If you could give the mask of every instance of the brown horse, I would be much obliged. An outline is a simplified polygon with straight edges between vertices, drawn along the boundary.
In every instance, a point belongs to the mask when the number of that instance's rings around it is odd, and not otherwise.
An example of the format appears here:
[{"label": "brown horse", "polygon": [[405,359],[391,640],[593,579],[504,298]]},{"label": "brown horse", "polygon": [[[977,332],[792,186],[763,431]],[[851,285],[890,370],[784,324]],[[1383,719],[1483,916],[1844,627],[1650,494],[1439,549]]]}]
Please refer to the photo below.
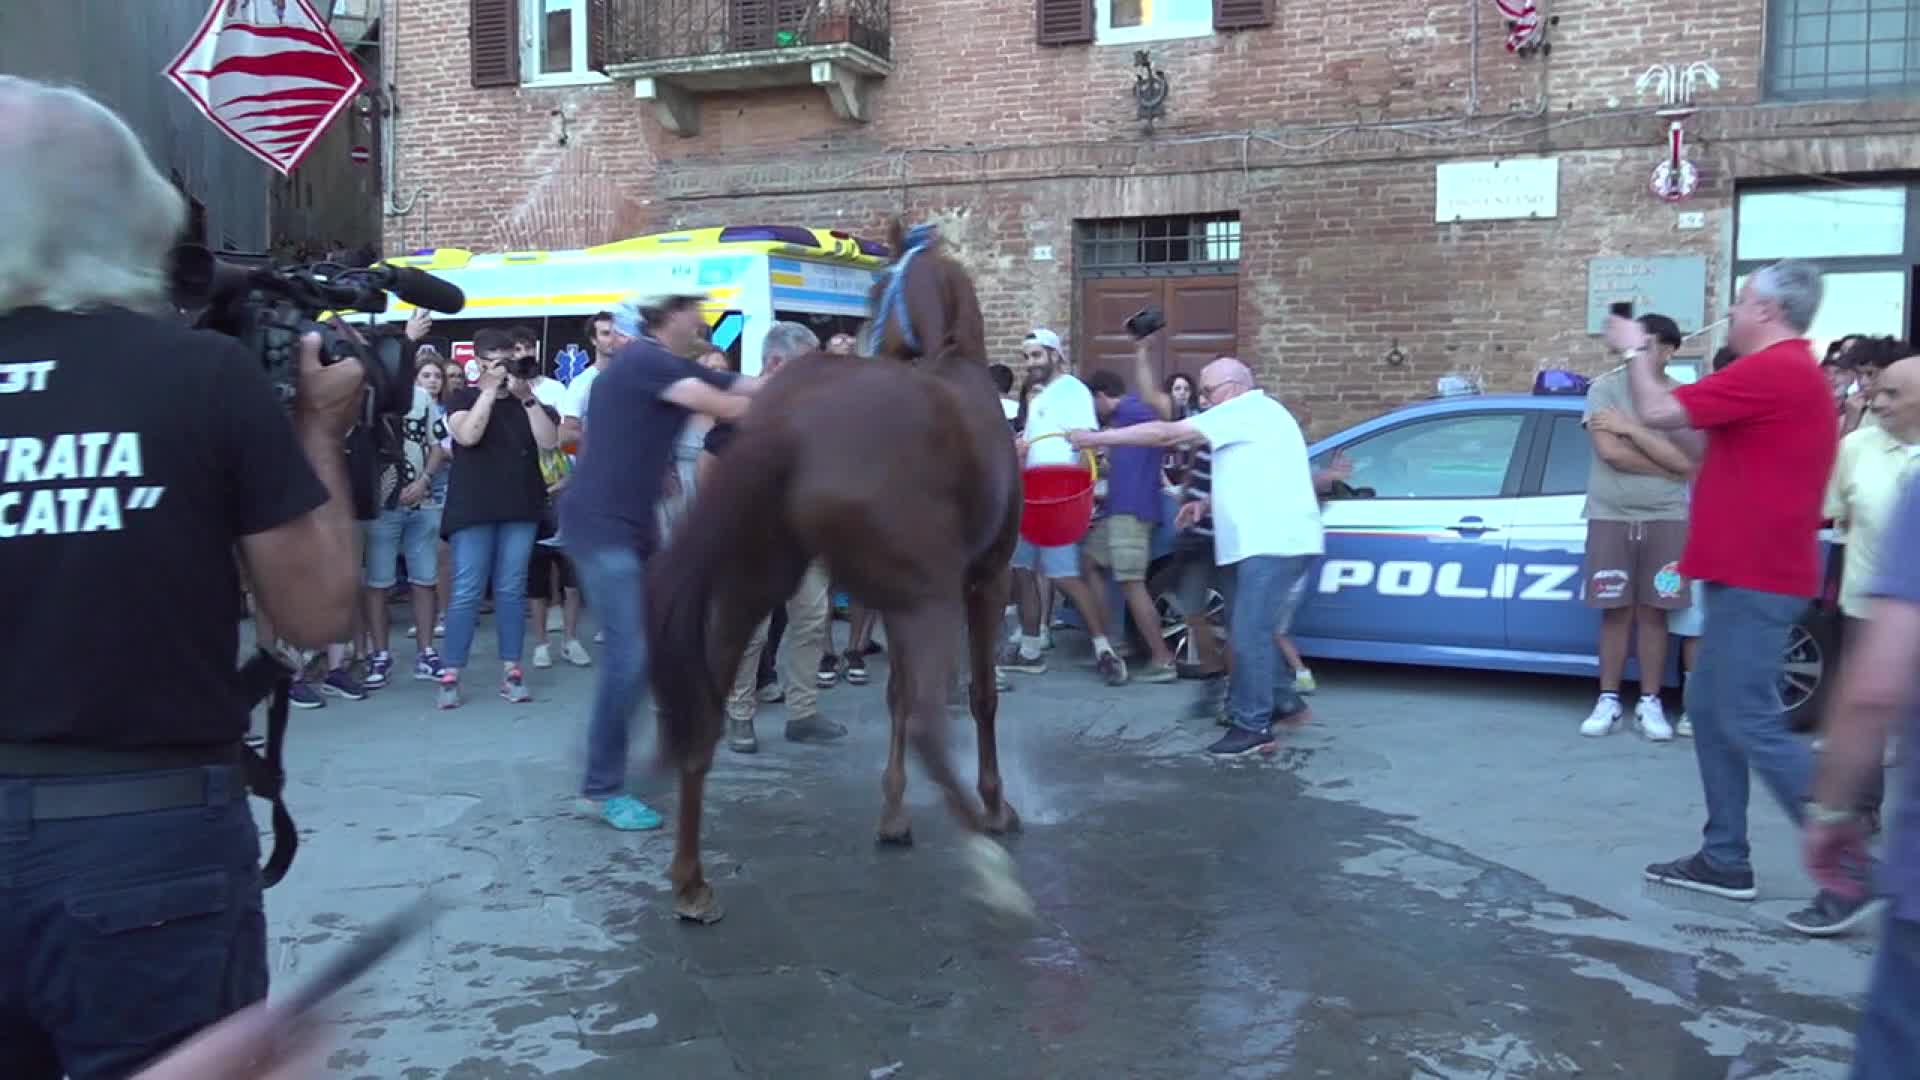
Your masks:
[{"label": "brown horse", "polygon": [[[910,741],[964,829],[989,902],[1003,910],[1023,910],[1028,902],[1004,850],[983,835],[1016,830],[1019,818],[1003,797],[994,732],[998,700],[994,664],[1023,499],[1018,462],[985,360],[984,325],[971,280],[925,227],[905,235],[896,221],[890,237],[896,260],[873,294],[874,359],[817,353],[790,361],[765,385],[689,509],[674,543],[652,561],[648,638],[666,762],[680,772],[680,799],[672,877],[677,915],[709,923],[722,913],[700,869],[699,838],[705,778],[723,730],[723,702],[751,632],[769,609],[791,596],[810,560],[818,557],[853,598],[881,614],[888,639],[891,742],[882,782],[881,842],[908,845],[913,837],[904,804],[906,744]],[[977,728],[979,806],[961,787],[946,746],[946,706],[962,644],[970,655],[969,702]]]}]

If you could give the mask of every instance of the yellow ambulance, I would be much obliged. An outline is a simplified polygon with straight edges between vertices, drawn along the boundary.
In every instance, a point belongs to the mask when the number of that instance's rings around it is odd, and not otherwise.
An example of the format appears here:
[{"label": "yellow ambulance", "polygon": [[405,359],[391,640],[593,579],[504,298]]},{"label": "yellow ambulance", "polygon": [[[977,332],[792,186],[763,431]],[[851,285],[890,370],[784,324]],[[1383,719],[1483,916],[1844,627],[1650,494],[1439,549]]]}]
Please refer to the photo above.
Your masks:
[{"label": "yellow ambulance", "polygon": [[[793,320],[810,326],[824,343],[834,332],[856,332],[867,316],[869,292],[887,264],[886,247],[841,231],[785,226],[748,225],[707,228],[643,236],[586,249],[478,254],[458,248],[425,249],[387,262],[427,271],[462,288],[467,302],[459,315],[437,315],[430,337],[444,356],[470,363],[473,335],[479,328],[529,326],[540,338],[541,355],[551,375],[557,356],[573,344],[591,355],[586,319],[630,297],[677,293],[704,295],[711,340],[743,374],[761,371],[761,344],[772,321]],[[405,322],[414,309],[398,300],[379,320]]]}]

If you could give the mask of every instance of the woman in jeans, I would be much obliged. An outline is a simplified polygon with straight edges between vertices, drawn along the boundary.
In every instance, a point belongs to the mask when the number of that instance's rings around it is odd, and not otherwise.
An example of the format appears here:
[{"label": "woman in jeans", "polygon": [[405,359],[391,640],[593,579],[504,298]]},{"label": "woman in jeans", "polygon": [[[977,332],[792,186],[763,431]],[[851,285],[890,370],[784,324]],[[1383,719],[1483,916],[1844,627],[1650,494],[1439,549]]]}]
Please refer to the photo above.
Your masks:
[{"label": "woman in jeans", "polygon": [[546,499],[546,487],[538,464],[540,451],[558,446],[558,415],[537,401],[529,382],[508,372],[514,344],[505,332],[486,328],[475,335],[475,350],[482,370],[476,387],[456,393],[447,402],[454,452],[442,527],[453,556],[453,595],[446,614],[447,630],[438,702],[442,709],[460,705],[459,671],[465,667],[473,640],[479,604],[490,580],[503,676],[500,695],[512,703],[530,700],[519,664],[525,636],[525,589],[529,558]]}]

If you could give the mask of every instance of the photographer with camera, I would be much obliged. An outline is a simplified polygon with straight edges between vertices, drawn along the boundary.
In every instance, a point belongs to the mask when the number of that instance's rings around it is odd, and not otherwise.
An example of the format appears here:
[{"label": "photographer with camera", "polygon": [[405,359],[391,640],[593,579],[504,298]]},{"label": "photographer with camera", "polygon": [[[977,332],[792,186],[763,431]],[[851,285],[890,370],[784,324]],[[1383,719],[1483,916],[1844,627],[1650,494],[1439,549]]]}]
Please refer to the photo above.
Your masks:
[{"label": "photographer with camera", "polygon": [[540,452],[558,447],[559,414],[536,399],[529,379],[513,373],[514,343],[506,332],[491,328],[478,331],[473,345],[482,370],[476,385],[448,399],[448,428],[455,440],[448,498],[442,517],[442,533],[449,539],[453,557],[453,595],[446,614],[447,632],[438,700],[441,709],[460,705],[459,672],[465,667],[475,633],[479,602],[489,582],[493,586],[496,628],[503,671],[500,695],[511,703],[530,701],[519,662],[525,639],[527,573],[538,527],[546,510],[548,484],[540,469]]},{"label": "photographer with camera", "polygon": [[257,354],[229,337],[184,329],[167,302],[168,253],[187,217],[182,196],[151,164],[136,137],[114,114],[80,92],[0,75],[0,396],[0,701],[0,877],[10,885],[0,916],[0,1075],[15,1080],[123,1078],[199,1030],[265,997],[268,983],[260,847],[243,767],[252,700],[234,671],[242,616],[236,545],[262,607],[287,641],[314,648],[345,636],[359,583],[341,442],[363,398],[360,363],[323,364],[318,334],[290,338],[291,402],[278,395]]}]

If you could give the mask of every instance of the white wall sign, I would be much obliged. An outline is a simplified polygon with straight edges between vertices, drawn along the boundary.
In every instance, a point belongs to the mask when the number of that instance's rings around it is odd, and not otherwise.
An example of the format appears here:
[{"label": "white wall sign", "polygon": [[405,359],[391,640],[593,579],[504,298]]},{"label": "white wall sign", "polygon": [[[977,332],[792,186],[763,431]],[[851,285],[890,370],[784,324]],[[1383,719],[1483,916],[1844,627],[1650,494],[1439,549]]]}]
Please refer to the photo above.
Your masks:
[{"label": "white wall sign", "polygon": [[1443,163],[1436,166],[1436,222],[1542,218],[1557,217],[1558,158],[1532,158],[1488,161]]}]

